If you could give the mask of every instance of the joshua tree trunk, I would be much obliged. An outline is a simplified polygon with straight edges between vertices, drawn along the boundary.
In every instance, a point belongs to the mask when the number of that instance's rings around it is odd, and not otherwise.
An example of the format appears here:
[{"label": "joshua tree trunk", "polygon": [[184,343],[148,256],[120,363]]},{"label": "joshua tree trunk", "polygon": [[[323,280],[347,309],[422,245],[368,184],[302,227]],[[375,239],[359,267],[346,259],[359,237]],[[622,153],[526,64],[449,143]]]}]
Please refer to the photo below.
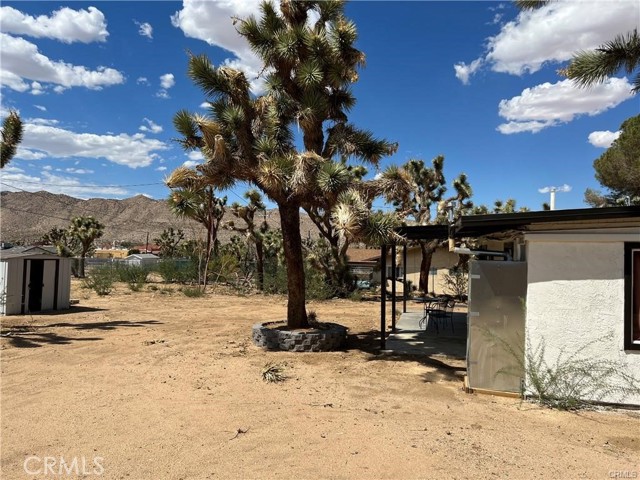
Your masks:
[{"label": "joshua tree trunk", "polygon": [[438,241],[432,241],[428,242],[420,242],[421,254],[420,280],[419,285],[419,289],[426,293],[429,291],[429,276],[433,254],[438,245]]},{"label": "joshua tree trunk", "polygon": [[80,257],[78,273],[79,278],[85,278],[85,260],[86,254],[83,252]]},{"label": "joshua tree trunk", "polygon": [[308,327],[307,313],[305,307],[305,284],[304,265],[301,234],[300,233],[300,218],[299,205],[281,202],[279,205],[279,209],[287,274],[288,301],[287,314],[288,327],[292,328],[303,328]]},{"label": "joshua tree trunk", "polygon": [[257,277],[258,289],[263,292],[264,286],[264,246],[262,240],[258,240],[255,242],[256,250],[256,257]]}]

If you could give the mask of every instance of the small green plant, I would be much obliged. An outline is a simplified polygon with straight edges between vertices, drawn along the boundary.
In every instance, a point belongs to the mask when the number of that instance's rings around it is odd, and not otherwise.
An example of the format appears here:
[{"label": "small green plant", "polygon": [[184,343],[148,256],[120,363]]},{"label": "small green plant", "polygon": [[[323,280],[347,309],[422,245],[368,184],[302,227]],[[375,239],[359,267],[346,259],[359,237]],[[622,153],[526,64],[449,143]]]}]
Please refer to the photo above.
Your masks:
[{"label": "small green plant", "polygon": [[94,290],[98,295],[103,296],[109,295],[112,291],[117,275],[110,265],[102,265],[92,269],[84,280],[83,285],[87,288]]},{"label": "small green plant", "polygon": [[203,296],[204,292],[202,288],[198,286],[194,287],[185,287],[182,289],[182,293],[186,296],[190,298],[198,298]]},{"label": "small green plant", "polygon": [[267,363],[263,368],[262,373],[262,377],[264,381],[270,383],[274,383],[283,382],[286,378],[283,372],[284,370],[284,366],[279,364]]},{"label": "small green plant", "polygon": [[363,295],[361,291],[359,290],[355,290],[349,295],[349,299],[355,302],[357,302],[362,301],[363,297]]}]

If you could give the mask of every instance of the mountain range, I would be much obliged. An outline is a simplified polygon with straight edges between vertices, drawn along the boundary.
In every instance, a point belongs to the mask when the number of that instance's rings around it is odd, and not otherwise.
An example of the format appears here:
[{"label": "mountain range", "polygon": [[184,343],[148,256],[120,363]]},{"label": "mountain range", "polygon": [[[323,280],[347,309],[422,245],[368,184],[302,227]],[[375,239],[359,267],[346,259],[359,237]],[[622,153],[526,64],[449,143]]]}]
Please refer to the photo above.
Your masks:
[{"label": "mountain range", "polygon": [[[38,241],[43,235],[55,227],[66,228],[73,216],[92,216],[105,225],[104,234],[98,243],[102,246],[120,242],[132,242],[139,245],[145,244],[147,237],[151,243],[167,228],[182,229],[185,233],[186,238],[197,238],[203,236],[204,228],[195,221],[175,217],[165,200],[155,200],[141,195],[121,200],[95,198],[84,200],[61,194],[55,194],[44,191],[34,192],[0,192],[0,239],[4,242],[28,244]],[[311,236],[316,238],[318,231],[307,215],[301,214],[301,232],[304,237]],[[267,222],[272,229],[280,229],[280,217],[277,208],[265,212]],[[236,233],[221,228],[218,238],[224,244]],[[244,222],[235,218],[227,209],[223,223],[233,219],[238,226],[242,226]]]}]

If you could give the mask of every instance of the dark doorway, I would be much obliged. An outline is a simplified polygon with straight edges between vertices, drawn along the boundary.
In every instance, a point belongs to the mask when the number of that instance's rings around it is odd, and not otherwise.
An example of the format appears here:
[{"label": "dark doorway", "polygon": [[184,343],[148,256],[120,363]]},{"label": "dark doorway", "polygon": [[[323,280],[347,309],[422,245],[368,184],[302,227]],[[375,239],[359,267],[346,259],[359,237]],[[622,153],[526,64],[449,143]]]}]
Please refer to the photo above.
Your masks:
[{"label": "dark doorway", "polygon": [[28,310],[31,312],[37,312],[42,310],[42,298],[44,283],[43,284],[44,268],[44,260],[31,260],[30,263],[29,287]]}]

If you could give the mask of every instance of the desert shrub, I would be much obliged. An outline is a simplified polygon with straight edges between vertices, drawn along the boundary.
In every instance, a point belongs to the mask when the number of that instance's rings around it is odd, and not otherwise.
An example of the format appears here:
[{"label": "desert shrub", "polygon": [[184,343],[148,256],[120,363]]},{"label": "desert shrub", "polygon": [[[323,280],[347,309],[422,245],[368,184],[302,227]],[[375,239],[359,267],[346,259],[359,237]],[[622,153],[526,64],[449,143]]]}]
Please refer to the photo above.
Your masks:
[{"label": "desert shrub", "polygon": [[159,274],[165,283],[188,283],[198,280],[197,264],[195,264],[192,260],[184,259],[164,259],[157,263],[154,270]]},{"label": "desert shrub", "polygon": [[215,283],[228,283],[234,280],[237,276],[238,271],[240,270],[239,266],[239,262],[236,256],[230,253],[223,253],[213,258],[212,258],[209,270],[211,280]]},{"label": "desert shrub", "polygon": [[468,294],[468,267],[464,266],[456,266],[450,269],[448,273],[443,276],[444,289],[450,294],[457,298],[459,300],[466,298]]},{"label": "desert shrub", "polygon": [[352,292],[349,297],[350,300],[358,302],[358,301],[362,301],[363,297],[362,291],[360,290],[356,290]]},{"label": "desert shrub", "polygon": [[[630,395],[640,395],[640,380],[624,373],[625,366],[622,362],[602,359],[583,353],[595,344],[613,338],[611,334],[587,343],[568,355],[563,348],[553,362],[547,362],[546,343],[543,338],[534,349],[529,340],[524,353],[520,348],[516,349],[501,339],[493,336],[516,361],[517,367],[513,370],[524,371],[525,376],[523,396],[528,397],[545,406],[562,410],[574,410],[588,407],[608,397],[617,396],[620,402]],[[510,374],[510,369],[503,369],[499,373]]]},{"label": "desert shrub", "polygon": [[113,289],[113,286],[117,278],[117,274],[114,270],[111,265],[103,265],[92,268],[83,282],[85,287],[94,290],[98,295],[102,296],[109,295]]},{"label": "desert shrub", "polygon": [[[305,284],[306,298],[310,300],[325,300],[334,297],[336,293],[335,289],[327,282],[323,272],[310,266],[305,266]],[[280,264],[265,264],[263,292],[269,294],[287,294],[287,275],[285,266]]]},{"label": "desert shrub", "polygon": [[265,263],[265,265],[263,288],[264,293],[271,294],[287,294],[287,274],[284,265],[277,264],[274,262]]},{"label": "desert shrub", "polygon": [[133,265],[120,264],[116,269],[119,281],[127,283],[129,287],[132,291],[140,291],[147,280],[150,270],[148,267]]},{"label": "desert shrub", "polygon": [[190,298],[198,298],[203,296],[204,292],[202,288],[198,286],[194,286],[196,287],[186,287],[182,288],[182,293],[186,296]]},{"label": "desert shrub", "polygon": [[310,267],[305,268],[306,292],[306,297],[310,300],[325,300],[333,297],[337,295],[336,289],[330,285],[321,271]]}]

